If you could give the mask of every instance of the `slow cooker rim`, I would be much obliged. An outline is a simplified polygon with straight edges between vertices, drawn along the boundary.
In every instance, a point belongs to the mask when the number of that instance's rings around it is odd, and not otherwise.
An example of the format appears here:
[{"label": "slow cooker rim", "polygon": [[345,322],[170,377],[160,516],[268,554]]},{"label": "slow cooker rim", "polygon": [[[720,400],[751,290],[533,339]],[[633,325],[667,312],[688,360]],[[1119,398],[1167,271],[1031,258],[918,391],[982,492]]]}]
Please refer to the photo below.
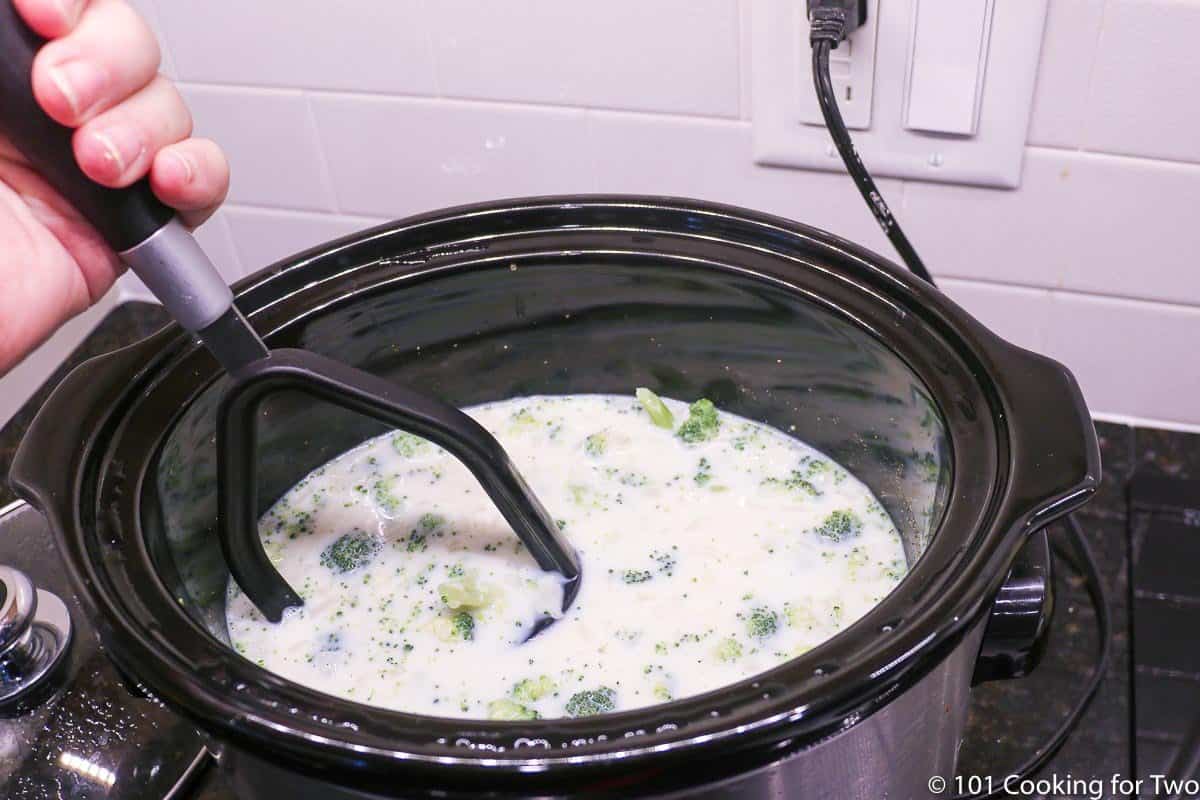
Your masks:
[{"label": "slow cooker rim", "polygon": [[[403,230],[406,226],[414,224],[414,220],[408,220],[375,229],[342,240],[329,246],[281,262],[268,270],[267,275],[250,279],[242,285],[240,293],[245,298],[257,288],[269,282],[272,277],[288,269],[292,269],[302,265],[317,255],[332,253],[380,235],[390,235]],[[830,245],[829,238],[813,229],[760,215],[707,204],[698,204],[693,201],[685,201],[681,204],[685,207],[680,210],[678,201],[672,201],[666,206],[675,210],[715,212],[726,215],[733,211],[740,220],[753,224],[766,220],[772,223],[784,223],[786,229],[795,233],[797,232],[825,247]],[[482,214],[512,211],[513,205],[502,202],[483,206],[474,206],[463,209],[454,209],[426,216],[435,221],[441,219],[449,219],[465,213]],[[461,759],[464,763],[477,764],[488,766],[497,766],[489,762],[496,761],[507,766],[517,766],[524,764],[547,762],[559,763],[561,759],[533,759],[529,760],[503,759],[504,760],[472,758]],[[878,271],[882,260],[846,242],[834,239],[834,244],[841,246],[837,249],[847,248],[861,252],[855,253],[856,257],[867,262]],[[963,619],[950,629],[944,629],[939,637],[944,644],[955,638],[953,634],[956,630],[960,632],[965,629],[970,620]],[[571,198],[572,202],[584,206],[596,203],[611,203],[613,198]],[[836,641],[853,629],[861,625],[875,613],[886,606],[886,599],[861,621],[830,641]],[[524,201],[537,208],[538,203],[551,203],[556,208],[560,209],[565,205],[561,198],[547,201]],[[634,717],[645,716],[645,711],[639,710],[620,715],[608,715],[609,721],[628,715]],[[665,203],[660,199],[650,199],[653,207],[662,207]],[[619,202],[623,205],[630,205],[630,198],[620,198]],[[647,199],[637,198],[638,203],[645,204]],[[606,753],[602,757],[613,758],[612,753]],[[179,345],[181,337],[176,337],[174,344]],[[452,721],[459,728],[463,721]],[[773,673],[755,677],[762,679]],[[997,585],[1003,576],[999,575],[996,580]],[[897,282],[903,284],[904,280],[902,276]],[[587,723],[588,726],[594,726],[594,721]],[[882,271],[886,274],[889,269],[885,267]],[[893,265],[890,270],[898,270]],[[897,275],[889,275],[894,280]],[[578,761],[578,759],[568,759],[568,761]],[[662,706],[654,708],[665,708],[670,706]],[[974,613],[972,620],[978,615]],[[698,209],[697,205],[705,207]],[[83,521],[77,520],[77,525]],[[461,748],[455,751],[461,753]]]}]

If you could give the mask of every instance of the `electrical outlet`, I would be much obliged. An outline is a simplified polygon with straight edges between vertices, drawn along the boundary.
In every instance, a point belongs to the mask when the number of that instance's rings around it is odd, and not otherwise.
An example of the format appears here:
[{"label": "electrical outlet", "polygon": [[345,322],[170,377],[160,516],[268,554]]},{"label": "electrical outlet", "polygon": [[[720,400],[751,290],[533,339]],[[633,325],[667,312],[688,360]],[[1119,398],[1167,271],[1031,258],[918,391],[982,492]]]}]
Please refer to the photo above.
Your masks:
[{"label": "electrical outlet", "polygon": [[[875,59],[878,0],[867,0],[867,21],[830,53],[830,73],[840,112],[847,127],[853,131],[870,128],[875,74]],[[824,127],[824,119],[813,87],[811,58],[804,47],[799,55],[800,91],[800,120],[806,124]],[[798,38],[803,43],[808,43],[810,27],[806,14],[800,13],[798,21]],[[802,9],[804,3],[796,3]]]},{"label": "electrical outlet", "polygon": [[[1018,187],[1048,0],[869,0],[867,24],[854,33],[848,56],[830,69],[841,111],[854,135],[855,147],[873,175],[1000,187]],[[803,0],[754,0],[751,5],[752,101],[754,160],[762,164],[844,172],[844,167],[823,123],[812,87],[806,4]]]}]

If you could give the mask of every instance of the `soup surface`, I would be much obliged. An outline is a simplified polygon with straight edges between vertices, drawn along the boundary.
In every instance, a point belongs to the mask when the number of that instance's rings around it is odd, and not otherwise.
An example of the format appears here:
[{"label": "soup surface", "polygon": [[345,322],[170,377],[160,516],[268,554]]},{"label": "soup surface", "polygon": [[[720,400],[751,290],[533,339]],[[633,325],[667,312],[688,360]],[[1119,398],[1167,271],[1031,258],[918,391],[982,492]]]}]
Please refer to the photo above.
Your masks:
[{"label": "soup surface", "polygon": [[630,709],[711,690],[769,669],[808,650],[859,618],[891,590],[907,570],[899,534],[868,488],[823,454],[774,429],[716,410],[707,400],[688,405],[639,390],[639,398],[599,395],[526,397],[478,406],[467,411],[498,438],[581,556],[584,576],[580,594],[564,618],[526,643],[528,630],[542,614],[562,616],[558,576],[541,572],[467,469],[440,447],[401,431],[374,439],[318,468],[282,497],[260,522],[262,541],[279,571],[306,600],[276,625],[267,622],[231,582],[226,615],[232,642],[241,654],[274,672],[321,691],[369,704],[437,716],[503,719],[574,716]]}]

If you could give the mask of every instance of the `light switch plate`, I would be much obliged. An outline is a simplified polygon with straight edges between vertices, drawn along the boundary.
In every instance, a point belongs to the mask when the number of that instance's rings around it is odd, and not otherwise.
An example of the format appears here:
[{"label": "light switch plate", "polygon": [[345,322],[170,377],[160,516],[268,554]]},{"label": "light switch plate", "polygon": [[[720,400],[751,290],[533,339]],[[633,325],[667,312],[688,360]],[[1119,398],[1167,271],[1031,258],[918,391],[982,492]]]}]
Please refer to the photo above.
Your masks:
[{"label": "light switch plate", "polygon": [[[876,15],[874,74],[868,127],[853,132],[856,148],[873,175],[988,186],[1016,188],[1019,182],[1048,0],[994,2],[976,132],[972,135],[937,134],[905,127],[915,0],[869,0],[868,14]],[[753,0],[752,7],[752,72],[754,160],[761,164],[839,171],[845,170],[825,128],[804,122],[813,95],[804,0]]]}]

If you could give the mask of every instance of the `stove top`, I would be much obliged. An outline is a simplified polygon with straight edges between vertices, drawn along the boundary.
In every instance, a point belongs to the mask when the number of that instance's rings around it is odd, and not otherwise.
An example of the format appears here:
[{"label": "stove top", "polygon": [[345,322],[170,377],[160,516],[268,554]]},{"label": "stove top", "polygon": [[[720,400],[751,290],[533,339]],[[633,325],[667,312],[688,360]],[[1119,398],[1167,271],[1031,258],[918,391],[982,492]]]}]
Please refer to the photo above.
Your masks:
[{"label": "stove top", "polygon": [[[93,626],[72,593],[41,514],[20,503],[2,507],[14,499],[0,479],[0,563],[23,571],[36,586],[63,599],[73,624],[73,637],[66,659],[49,688],[30,701],[34,708],[0,717],[0,797],[36,800],[102,800],[111,799],[233,800],[196,730],[116,671],[98,643]],[[1076,731],[1040,775],[1104,778],[1108,797],[1111,775],[1136,776],[1143,740],[1164,747],[1165,735],[1153,726],[1152,711],[1139,705],[1135,738],[1134,692],[1130,628],[1133,564],[1129,524],[1132,518],[1125,488],[1133,472],[1200,477],[1200,436],[1099,423],[1105,471],[1101,492],[1080,516],[1110,590],[1115,631],[1113,662],[1098,695]],[[1069,564],[1056,563],[1055,587],[1057,602],[1048,649],[1040,666],[1025,678],[981,685],[973,689],[967,734],[961,750],[959,768],[963,776],[1006,775],[1042,743],[1070,709],[1096,660],[1095,616],[1081,578]],[[140,338],[166,320],[158,307],[135,303],[118,307],[82,345],[72,363]],[[41,392],[0,433],[0,477],[4,474],[25,426],[45,395]],[[1200,666],[1192,674],[1160,669],[1151,676],[1188,682],[1185,688],[1200,693]],[[1200,516],[1180,523],[1193,533],[1200,544]],[[1187,607],[1192,600],[1170,596],[1166,601]],[[69,364],[47,383],[57,384]],[[1140,580],[1138,597],[1148,596]],[[1138,542],[1152,541],[1143,531]]]}]

